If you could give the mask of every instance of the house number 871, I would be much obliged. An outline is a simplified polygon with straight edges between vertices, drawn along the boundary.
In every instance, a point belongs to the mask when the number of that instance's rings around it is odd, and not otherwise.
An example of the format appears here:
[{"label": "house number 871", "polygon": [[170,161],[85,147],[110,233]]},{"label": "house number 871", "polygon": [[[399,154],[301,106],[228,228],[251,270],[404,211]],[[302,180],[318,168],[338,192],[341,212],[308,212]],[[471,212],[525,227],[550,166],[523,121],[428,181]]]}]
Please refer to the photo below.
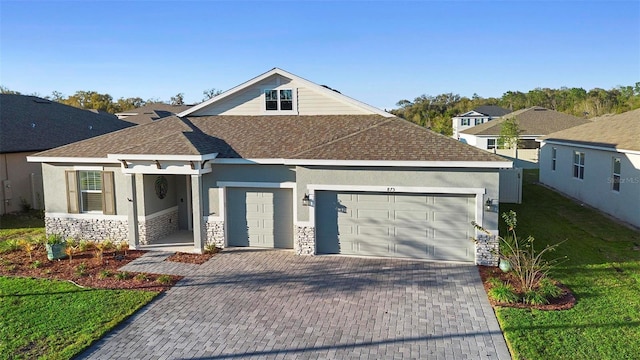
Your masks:
[{"label": "house number 871", "polygon": [[395,188],[391,187],[388,187],[387,190],[387,192],[395,192]]}]

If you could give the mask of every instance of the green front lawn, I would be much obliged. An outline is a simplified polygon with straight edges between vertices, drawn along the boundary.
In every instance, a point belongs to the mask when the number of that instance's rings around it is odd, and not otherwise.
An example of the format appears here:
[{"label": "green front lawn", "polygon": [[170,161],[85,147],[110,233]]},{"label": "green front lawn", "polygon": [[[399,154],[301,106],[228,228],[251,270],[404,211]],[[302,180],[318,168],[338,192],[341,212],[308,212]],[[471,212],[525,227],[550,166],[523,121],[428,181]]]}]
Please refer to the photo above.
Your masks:
[{"label": "green front lawn", "polygon": [[[538,250],[548,243],[552,244],[566,240],[552,256],[567,256],[568,260],[558,266],[551,276],[567,285],[575,294],[577,302],[573,309],[562,311],[546,311],[498,308],[496,314],[515,359],[640,359],[640,233],[617,223],[598,213],[539,185],[525,183],[523,190],[523,205],[501,204],[500,212],[515,210],[518,215],[518,234],[522,236],[531,235],[535,237]],[[535,180],[535,173],[529,172],[524,175],[526,183]]]},{"label": "green front lawn", "polygon": [[67,359],[72,357],[155,297],[157,293],[143,291],[82,289],[68,282],[37,279],[0,277],[0,359],[28,359],[41,357],[48,359]]},{"label": "green front lawn", "polygon": [[[0,359],[68,359],[80,352],[115,326],[154,298],[158,293],[145,291],[82,289],[68,282],[49,280],[0,276]],[[3,266],[2,253],[9,250],[8,242],[23,239],[44,236],[43,219],[19,213],[0,217],[0,266]]]}]

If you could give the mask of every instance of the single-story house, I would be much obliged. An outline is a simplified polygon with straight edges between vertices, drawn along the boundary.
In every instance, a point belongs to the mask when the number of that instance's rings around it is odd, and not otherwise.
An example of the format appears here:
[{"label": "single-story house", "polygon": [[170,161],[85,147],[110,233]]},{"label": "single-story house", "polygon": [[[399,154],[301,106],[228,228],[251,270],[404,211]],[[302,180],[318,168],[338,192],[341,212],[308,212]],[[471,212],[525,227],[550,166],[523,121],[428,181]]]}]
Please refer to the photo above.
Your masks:
[{"label": "single-story house", "polygon": [[19,211],[26,207],[42,209],[44,205],[41,166],[35,163],[28,163],[26,157],[37,152],[129,127],[135,125],[128,122],[119,120],[113,115],[80,109],[38,97],[12,94],[0,94],[0,179],[2,183],[0,194],[0,214]]},{"label": "single-story house", "polygon": [[459,132],[470,128],[490,121],[501,117],[511,112],[511,111],[495,105],[486,105],[477,107],[472,110],[456,116],[452,118],[453,139],[459,139]]},{"label": "single-story house", "polygon": [[155,244],[173,232],[187,233],[193,244],[193,252],[201,252],[206,244],[293,249],[298,254],[336,254],[494,263],[495,258],[491,251],[498,244],[494,238],[487,237],[476,245],[470,239],[477,235],[472,220],[497,234],[498,226],[499,169],[511,167],[511,162],[416,125],[359,101],[280,69],[275,68],[174,116],[36,154],[29,160],[42,163],[46,198],[46,232],[70,236],[127,240],[133,249]]},{"label": "single-story house", "polygon": [[582,202],[635,226],[640,228],[640,108],[622,114],[597,118],[591,123],[550,134],[541,138],[540,163],[540,182]]},{"label": "single-story house", "polygon": [[120,119],[137,124],[145,124],[170,116],[175,115],[188,109],[191,105],[174,105],[162,103],[149,103],[141,107],[117,113],[115,115]]},{"label": "single-story house", "polygon": [[590,120],[580,118],[567,114],[544,108],[536,106],[515,111],[503,116],[499,119],[493,121],[478,125],[460,132],[459,140],[480,149],[492,151],[498,148],[498,140],[503,123],[508,119],[516,119],[520,132],[520,148],[525,149],[535,149],[540,146],[535,140],[540,137],[548,134],[588,123]]}]

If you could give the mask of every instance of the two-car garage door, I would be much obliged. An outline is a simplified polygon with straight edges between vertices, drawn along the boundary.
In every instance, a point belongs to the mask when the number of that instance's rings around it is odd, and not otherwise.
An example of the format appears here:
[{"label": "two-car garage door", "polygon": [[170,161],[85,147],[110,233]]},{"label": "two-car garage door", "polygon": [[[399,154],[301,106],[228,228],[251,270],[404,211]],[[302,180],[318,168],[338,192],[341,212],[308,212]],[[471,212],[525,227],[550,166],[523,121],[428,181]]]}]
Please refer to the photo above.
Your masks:
[{"label": "two-car garage door", "polygon": [[473,227],[470,221],[474,220],[475,197],[467,195],[448,195],[340,192],[318,191],[316,195],[316,243],[317,253],[410,258],[459,261],[474,261]]}]

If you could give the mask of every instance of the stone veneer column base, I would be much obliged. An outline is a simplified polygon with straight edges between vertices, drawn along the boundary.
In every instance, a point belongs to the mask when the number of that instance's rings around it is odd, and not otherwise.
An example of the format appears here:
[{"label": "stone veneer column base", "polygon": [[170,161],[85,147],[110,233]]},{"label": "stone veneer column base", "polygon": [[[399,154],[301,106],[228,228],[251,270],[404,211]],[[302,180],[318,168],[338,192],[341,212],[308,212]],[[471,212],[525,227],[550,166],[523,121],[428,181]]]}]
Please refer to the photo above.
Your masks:
[{"label": "stone veneer column base", "polygon": [[101,241],[109,239],[114,242],[128,241],[128,221],[126,220],[69,218],[62,218],[45,216],[45,229],[47,235],[54,234],[58,234],[65,238],[73,238],[86,240]]},{"label": "stone veneer column base", "polygon": [[224,221],[207,221],[203,223],[205,239],[205,242],[207,245],[212,244],[219,248],[224,248],[225,244],[224,225]]},{"label": "stone veneer column base", "polygon": [[480,235],[476,238],[475,251],[475,261],[476,265],[493,266],[498,266],[499,260],[499,238],[495,235],[490,235],[484,234]]},{"label": "stone veneer column base", "polygon": [[315,227],[305,226],[295,226],[294,250],[296,255],[315,255],[316,251],[315,234]]},{"label": "stone veneer column base", "polygon": [[167,236],[178,231],[178,210],[176,210],[141,221],[138,222],[139,240],[140,244],[144,245],[153,244],[155,241]]}]

